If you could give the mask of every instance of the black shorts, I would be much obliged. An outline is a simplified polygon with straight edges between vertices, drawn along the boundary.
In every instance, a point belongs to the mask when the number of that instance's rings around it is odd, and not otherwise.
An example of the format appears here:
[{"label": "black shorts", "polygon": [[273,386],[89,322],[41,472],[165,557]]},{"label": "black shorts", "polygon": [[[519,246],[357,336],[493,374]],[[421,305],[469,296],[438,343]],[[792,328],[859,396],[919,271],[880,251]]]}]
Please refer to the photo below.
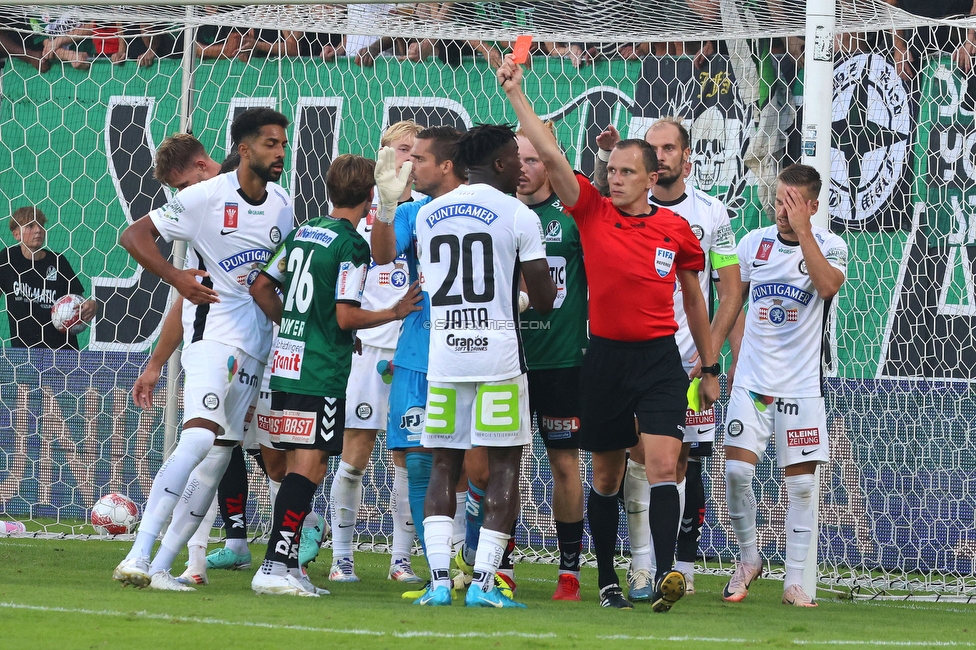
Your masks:
[{"label": "black shorts", "polygon": [[639,342],[623,342],[592,336],[582,365],[581,449],[600,452],[626,449],[634,446],[638,439],[634,423],[635,415],[640,432],[683,439],[689,379],[683,368],[679,351],[672,336]]},{"label": "black shorts", "polygon": [[707,441],[703,442],[692,443],[689,453],[689,458],[707,458],[712,456],[713,448],[713,442]]},{"label": "black shorts", "polygon": [[277,391],[272,391],[271,400],[271,441],[275,448],[283,450],[306,449],[316,449],[324,451],[329,455],[340,455],[342,451],[343,433],[345,426],[345,399],[306,395]]},{"label": "black shorts", "polygon": [[531,370],[527,373],[530,409],[537,419],[540,436],[547,448],[558,449],[579,449],[580,427],[580,386],[581,368],[578,366],[569,368]]}]

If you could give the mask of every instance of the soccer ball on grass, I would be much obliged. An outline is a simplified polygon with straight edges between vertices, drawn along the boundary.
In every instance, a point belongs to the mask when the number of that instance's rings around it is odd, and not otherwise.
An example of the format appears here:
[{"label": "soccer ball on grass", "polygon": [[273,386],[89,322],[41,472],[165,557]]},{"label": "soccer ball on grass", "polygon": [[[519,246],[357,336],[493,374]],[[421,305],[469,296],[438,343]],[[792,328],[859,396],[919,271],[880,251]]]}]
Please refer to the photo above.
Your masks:
[{"label": "soccer ball on grass", "polygon": [[91,517],[91,523],[98,533],[104,535],[117,535],[129,533],[133,530],[139,519],[139,510],[135,503],[125,495],[114,493],[110,493],[101,497],[92,508]]}]

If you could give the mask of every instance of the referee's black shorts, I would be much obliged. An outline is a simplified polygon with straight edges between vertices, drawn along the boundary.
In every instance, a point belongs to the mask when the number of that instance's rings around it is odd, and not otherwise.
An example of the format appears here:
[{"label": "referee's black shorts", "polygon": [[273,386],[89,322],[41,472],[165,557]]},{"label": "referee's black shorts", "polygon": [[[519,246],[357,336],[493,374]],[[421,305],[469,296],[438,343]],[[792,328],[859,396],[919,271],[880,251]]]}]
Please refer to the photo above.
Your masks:
[{"label": "referee's black shorts", "polygon": [[672,336],[637,342],[623,342],[592,336],[582,365],[581,449],[600,452],[632,448],[638,441],[634,420],[636,415],[639,430],[643,433],[668,436],[683,440],[689,379],[682,366],[679,350]]}]

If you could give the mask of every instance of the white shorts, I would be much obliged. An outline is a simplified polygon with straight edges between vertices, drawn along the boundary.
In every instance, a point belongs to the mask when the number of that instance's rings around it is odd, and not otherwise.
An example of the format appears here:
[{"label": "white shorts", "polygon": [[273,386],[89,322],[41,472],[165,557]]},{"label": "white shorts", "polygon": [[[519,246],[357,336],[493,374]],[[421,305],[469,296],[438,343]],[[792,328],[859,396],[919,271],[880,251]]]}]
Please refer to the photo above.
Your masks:
[{"label": "white shorts", "polygon": [[250,356],[238,348],[210,340],[201,340],[188,346],[181,356],[184,373],[184,423],[199,417],[214,422],[220,427],[218,437],[223,440],[241,442],[244,437],[244,425],[247,414],[257,395],[266,364]]},{"label": "white shorts", "polygon": [[714,442],[715,436],[715,415],[714,408],[710,408],[705,411],[697,412],[690,410],[686,410],[686,417],[683,441],[685,443],[693,443]]},{"label": "white shorts", "polygon": [[532,443],[531,418],[529,407],[526,374],[508,380],[485,382],[450,383],[430,381],[428,387],[425,422],[421,442],[424,447],[437,448],[470,449],[474,446],[501,447],[516,447]]},{"label": "white shorts", "polygon": [[778,468],[813,461],[824,463],[829,462],[829,443],[826,422],[824,397],[793,398],[764,396],[760,395],[734,385],[727,411],[727,419],[724,446],[742,448],[762,456],[773,433]]},{"label": "white shorts", "polygon": [[392,381],[392,361],[395,350],[362,345],[362,355],[354,353],[347,388],[345,426],[352,429],[386,430],[389,407],[390,385]]}]

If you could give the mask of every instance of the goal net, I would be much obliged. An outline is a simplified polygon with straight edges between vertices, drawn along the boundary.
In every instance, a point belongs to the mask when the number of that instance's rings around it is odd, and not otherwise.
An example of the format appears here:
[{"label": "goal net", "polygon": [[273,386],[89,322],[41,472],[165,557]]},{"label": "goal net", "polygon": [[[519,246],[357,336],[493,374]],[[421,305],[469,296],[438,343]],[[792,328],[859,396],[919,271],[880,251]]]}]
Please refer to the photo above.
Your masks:
[{"label": "goal net", "polygon": [[[976,595],[976,437],[974,257],[976,246],[976,73],[974,65],[976,18],[929,18],[911,15],[879,0],[837,1],[833,97],[803,95],[804,3],[799,0],[573,0],[393,5],[43,6],[3,5],[0,26],[0,216],[31,205],[47,214],[47,248],[64,254],[99,307],[93,326],[79,336],[80,350],[0,349],[0,520],[24,522],[33,535],[93,535],[86,515],[102,493],[121,492],[142,504],[177,427],[162,416],[169,396],[161,383],[153,410],[137,409],[128,394],[156,339],[170,299],[169,287],[134,264],[117,243],[121,230],[173,194],[151,176],[155,147],[185,124],[218,161],[229,151],[229,121],[248,106],[274,106],[292,120],[284,184],[294,196],[299,223],[328,209],[323,174],[338,153],[374,154],[384,127],[404,119],[459,127],[515,120],[491,68],[519,34],[534,34],[535,50],[524,86],[538,113],[554,121],[559,139],[577,170],[592,172],[596,135],[610,122],[625,136],[640,137],[659,116],[678,116],[691,128],[691,183],[726,202],[738,236],[767,222],[776,172],[802,157],[804,104],[832,101],[830,225],[851,247],[849,274],[831,316],[825,368],[832,460],[821,472],[819,563],[822,584],[861,594],[909,593],[970,598]],[[551,509],[553,481],[540,443],[525,454],[517,543],[527,558],[545,561],[557,556]],[[700,548],[706,568],[726,569],[737,551],[725,507],[723,458],[720,449],[706,464],[707,515]],[[391,534],[392,467],[381,436],[366,476],[359,543],[382,549]],[[762,556],[783,562],[786,501],[781,474],[765,459],[756,474]],[[252,462],[248,515],[254,537],[265,534],[269,510],[265,481]],[[325,513],[330,477],[315,504]],[[9,345],[8,319],[2,318],[0,334]],[[6,304],[23,297],[5,286]],[[3,227],[4,247],[18,245]],[[629,550],[622,522],[621,552]]]}]

